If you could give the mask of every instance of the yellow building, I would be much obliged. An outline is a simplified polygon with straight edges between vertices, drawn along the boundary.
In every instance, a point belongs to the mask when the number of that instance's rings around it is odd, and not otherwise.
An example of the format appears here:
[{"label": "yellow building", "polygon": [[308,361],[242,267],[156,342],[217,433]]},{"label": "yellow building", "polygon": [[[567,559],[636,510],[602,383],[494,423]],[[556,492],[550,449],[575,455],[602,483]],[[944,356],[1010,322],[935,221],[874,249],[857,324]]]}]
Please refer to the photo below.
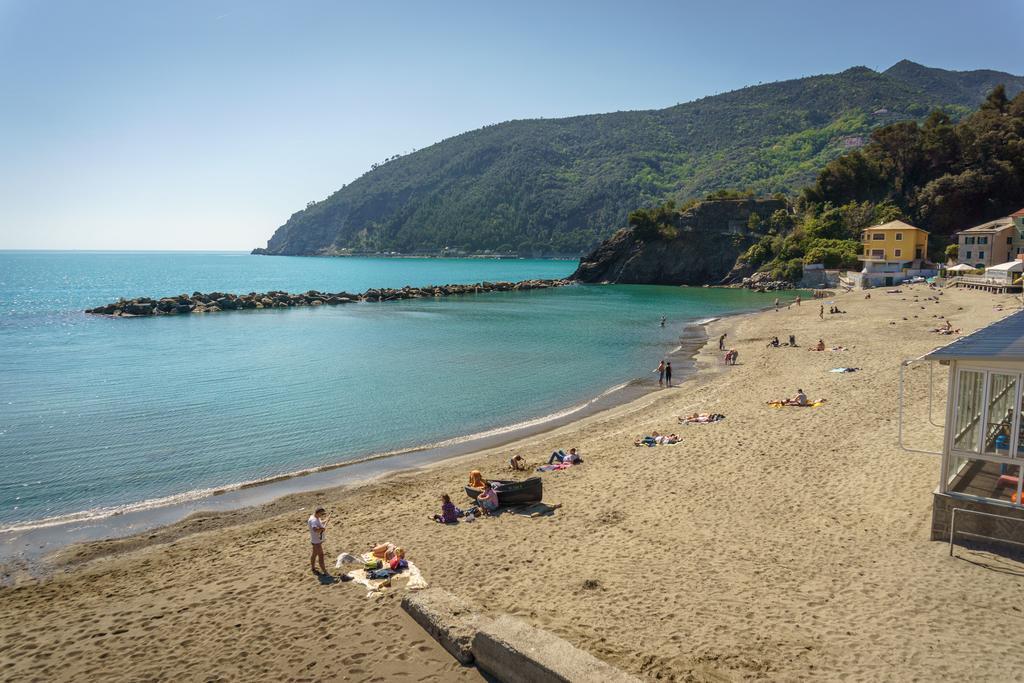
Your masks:
[{"label": "yellow building", "polygon": [[935,275],[935,271],[926,268],[928,232],[898,220],[865,229],[861,237],[863,252],[858,258],[864,265],[862,271],[849,274],[861,287],[890,286],[910,277]]}]

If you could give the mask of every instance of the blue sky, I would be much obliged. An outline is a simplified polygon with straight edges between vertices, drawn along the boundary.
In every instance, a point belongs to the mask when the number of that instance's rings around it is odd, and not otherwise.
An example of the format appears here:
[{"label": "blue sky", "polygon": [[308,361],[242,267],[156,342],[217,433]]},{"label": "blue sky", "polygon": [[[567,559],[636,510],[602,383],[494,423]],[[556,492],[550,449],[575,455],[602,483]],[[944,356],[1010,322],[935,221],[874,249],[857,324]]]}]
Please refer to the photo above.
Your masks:
[{"label": "blue sky", "polygon": [[990,68],[1024,74],[1024,3],[1019,0],[900,2],[603,2],[323,2],[279,3],[226,0],[151,2],[0,0],[0,248],[112,249],[248,249],[261,245],[291,213],[358,177],[374,162],[480,126],[510,119],[662,107],[743,86],[866,65],[881,70],[903,58],[949,69]]}]

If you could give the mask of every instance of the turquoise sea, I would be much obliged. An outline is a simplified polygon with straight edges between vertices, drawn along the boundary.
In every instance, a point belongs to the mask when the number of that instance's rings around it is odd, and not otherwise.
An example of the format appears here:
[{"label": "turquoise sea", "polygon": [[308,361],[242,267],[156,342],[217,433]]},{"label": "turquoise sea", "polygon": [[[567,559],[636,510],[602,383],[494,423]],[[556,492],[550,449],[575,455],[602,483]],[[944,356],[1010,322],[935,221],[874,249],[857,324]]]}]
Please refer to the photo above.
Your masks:
[{"label": "turquoise sea", "polygon": [[663,287],[591,286],[401,302],[137,319],[112,319],[84,315],[81,310],[126,296],[162,296],[195,291],[362,291],[366,288],[561,277],[573,271],[575,262],[530,260],[316,258],[262,257],[240,253],[0,252],[0,531],[26,528],[57,517],[98,518],[139,506],[205,496],[214,489],[500,428],[565,410],[631,380],[654,381],[650,370],[676,345],[685,322],[761,307],[771,300],[746,291]]}]

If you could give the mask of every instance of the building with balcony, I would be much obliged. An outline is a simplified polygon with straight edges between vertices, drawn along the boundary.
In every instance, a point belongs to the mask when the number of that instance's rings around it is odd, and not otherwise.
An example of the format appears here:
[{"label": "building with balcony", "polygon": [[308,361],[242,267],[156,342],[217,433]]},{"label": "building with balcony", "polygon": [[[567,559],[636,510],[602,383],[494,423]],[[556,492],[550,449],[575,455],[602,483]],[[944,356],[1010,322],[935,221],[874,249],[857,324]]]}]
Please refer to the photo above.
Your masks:
[{"label": "building with balcony", "polygon": [[866,288],[881,286],[892,286],[914,276],[930,277],[938,272],[927,261],[928,232],[901,221],[892,221],[884,224],[865,229],[862,234],[861,239],[863,250],[858,259],[863,265],[862,270],[858,272],[850,271],[847,276],[857,287]]}]

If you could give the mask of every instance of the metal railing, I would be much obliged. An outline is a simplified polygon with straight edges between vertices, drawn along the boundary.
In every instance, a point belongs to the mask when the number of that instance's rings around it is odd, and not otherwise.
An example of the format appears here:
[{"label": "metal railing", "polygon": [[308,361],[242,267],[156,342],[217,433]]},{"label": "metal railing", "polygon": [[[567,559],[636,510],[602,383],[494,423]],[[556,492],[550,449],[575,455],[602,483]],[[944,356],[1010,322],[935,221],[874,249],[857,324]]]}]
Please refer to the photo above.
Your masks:
[{"label": "metal railing", "polygon": [[[949,556],[953,557],[954,549],[954,539],[956,532],[956,512],[968,513],[991,518],[1001,519],[1018,522],[1024,522],[1024,518],[1014,517],[979,511],[966,508],[953,508],[951,515],[949,550]],[[966,532],[961,531],[961,535],[970,536],[1018,546],[1024,547],[1024,543],[1016,541]]]},{"label": "metal railing", "polygon": [[905,360],[901,362],[899,367],[898,404],[898,444],[901,449],[908,452],[925,454],[942,457],[942,451],[931,451],[908,447],[904,442],[903,434],[904,418],[905,374],[905,369],[915,362],[929,362],[928,416],[929,423],[937,427],[944,427],[944,424],[935,423],[933,416],[934,372],[934,364],[920,357],[913,359]]}]

